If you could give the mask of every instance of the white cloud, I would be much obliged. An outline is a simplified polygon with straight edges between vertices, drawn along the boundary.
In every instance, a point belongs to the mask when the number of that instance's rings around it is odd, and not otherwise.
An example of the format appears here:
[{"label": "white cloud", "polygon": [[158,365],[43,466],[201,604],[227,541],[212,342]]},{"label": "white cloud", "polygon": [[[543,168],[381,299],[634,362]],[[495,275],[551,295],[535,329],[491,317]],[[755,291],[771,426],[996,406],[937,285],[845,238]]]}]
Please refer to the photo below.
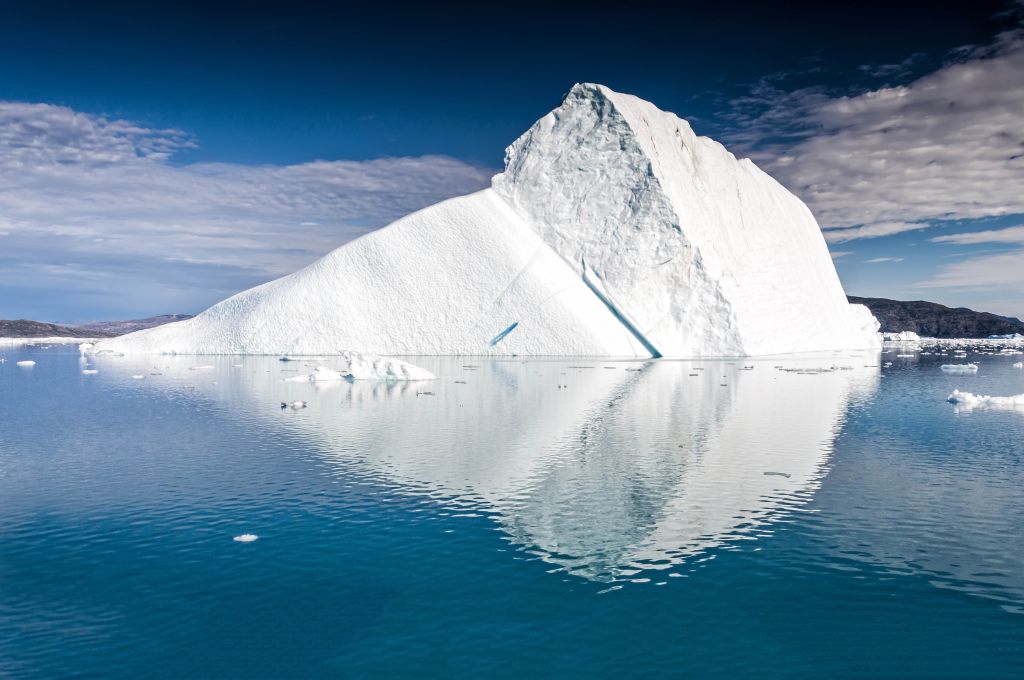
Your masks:
[{"label": "white cloud", "polygon": [[931,242],[944,243],[967,244],[1002,243],[1024,243],[1024,225],[1020,225],[1001,229],[945,235],[932,238]]},{"label": "white cloud", "polygon": [[852,254],[852,251],[830,251],[830,255],[833,260],[839,259],[848,255]]},{"label": "white cloud", "polygon": [[[749,97],[736,101],[731,117],[738,131],[730,139],[809,204],[823,227],[853,227],[845,231],[828,231],[825,237],[834,242],[898,233],[889,229],[894,224],[924,228],[929,220],[975,218],[1024,213],[1024,78],[1024,29],[1002,33],[990,46],[959,49],[947,66],[907,84],[845,96],[833,96],[820,86],[787,91],[781,88],[778,76],[762,80]],[[907,63],[881,69],[881,75],[907,68]]]},{"label": "white cloud", "polygon": [[882,237],[910,231],[928,228],[928,224],[901,222],[882,222],[863,226],[838,229],[825,229],[823,234],[826,241],[832,243],[841,243],[858,239]]},{"label": "white cloud", "polygon": [[[922,288],[982,288],[1001,289],[1000,292],[1016,296],[1019,301],[1024,295],[1024,250],[1012,252],[974,257],[944,266],[932,277],[918,284]],[[1018,303],[1016,312],[1020,313]]]},{"label": "white cloud", "polygon": [[896,263],[904,261],[904,257],[894,257],[889,256],[885,257],[879,257],[866,260],[865,261],[866,264],[891,263]]},{"label": "white cloud", "polygon": [[[179,287],[191,289],[173,302],[199,308],[240,287],[291,272],[346,241],[426,205],[487,186],[492,170],[442,156],[387,158],[364,161],[314,161],[302,164],[249,166],[223,163],[171,164],[174,152],[197,144],[181,131],[153,129],[46,104],[0,102],[0,228],[5,238],[0,253],[0,277],[8,285],[77,289],[85,272],[102,272],[105,276],[91,279],[93,296],[128,296],[134,288],[148,288],[150,296]],[[153,312],[181,311],[152,299]],[[57,263],[64,269],[40,268]]]}]

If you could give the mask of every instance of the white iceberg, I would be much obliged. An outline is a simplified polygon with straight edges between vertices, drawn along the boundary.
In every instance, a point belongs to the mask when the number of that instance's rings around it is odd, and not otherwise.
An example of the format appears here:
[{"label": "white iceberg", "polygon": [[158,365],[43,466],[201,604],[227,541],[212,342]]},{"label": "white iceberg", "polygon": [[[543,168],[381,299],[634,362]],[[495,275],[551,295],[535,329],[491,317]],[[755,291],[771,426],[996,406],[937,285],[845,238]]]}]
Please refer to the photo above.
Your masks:
[{"label": "white iceberg", "polygon": [[1024,409],[1024,394],[1008,396],[993,396],[976,394],[968,392],[963,392],[959,390],[954,390],[946,399],[951,403],[969,408],[980,407],[988,407],[1005,408]]},{"label": "white iceberg", "polygon": [[284,379],[288,382],[329,382],[349,379],[354,380],[401,380],[405,381],[432,380],[437,377],[429,371],[401,360],[352,352],[344,352],[340,355],[347,363],[345,370],[337,370],[321,365],[311,374],[294,376]]},{"label": "white iceberg", "polygon": [[883,333],[882,338],[883,342],[899,343],[904,344],[918,344],[921,340],[920,336],[915,332],[911,331],[900,331],[902,332],[890,333]]},{"label": "white iceberg", "polygon": [[969,363],[967,364],[944,364],[939,367],[941,371],[949,373],[976,373],[978,370],[978,364]]},{"label": "white iceberg", "polygon": [[23,360],[16,362],[16,365],[22,367],[31,367],[35,366],[36,362],[32,360]]},{"label": "white iceberg", "polygon": [[748,159],[739,160],[714,140],[697,136],[685,121],[642,100],[598,85],[575,85],[557,109],[541,119],[507,149],[505,171],[493,178],[491,188],[426,208],[345,245],[298,272],[231,297],[194,318],[99,342],[98,347],[129,353],[319,355],[348,351],[392,354],[471,355],[727,356],[876,348],[878,322],[864,306],[848,304],[817,223],[803,203]]}]

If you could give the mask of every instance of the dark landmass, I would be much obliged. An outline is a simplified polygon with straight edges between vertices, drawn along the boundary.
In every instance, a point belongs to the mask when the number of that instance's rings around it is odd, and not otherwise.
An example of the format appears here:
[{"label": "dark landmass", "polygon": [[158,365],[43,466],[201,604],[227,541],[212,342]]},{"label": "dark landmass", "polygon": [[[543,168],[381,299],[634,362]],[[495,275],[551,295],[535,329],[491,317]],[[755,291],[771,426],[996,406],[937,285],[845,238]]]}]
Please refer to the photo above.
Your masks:
[{"label": "dark landmass", "polygon": [[20,319],[21,320],[0,320],[0,337],[17,338],[73,337],[113,337],[111,333],[92,331],[86,329],[43,322]]},{"label": "dark landmass", "polygon": [[21,338],[68,337],[89,338],[114,337],[136,331],[190,318],[191,315],[171,314],[133,320],[90,322],[73,325],[64,325],[28,320],[0,320],[0,337]]},{"label": "dark landmass", "polygon": [[866,298],[847,296],[850,302],[867,306],[880,323],[882,332],[914,331],[921,336],[940,338],[985,338],[992,335],[1024,334],[1024,322],[1014,317],[1007,317],[985,312],[979,312],[966,308],[952,308],[926,301],[900,301],[881,298]]},{"label": "dark landmass", "polygon": [[78,324],[78,327],[94,332],[98,331],[115,336],[121,335],[173,322],[189,319],[193,315],[181,314],[167,314],[142,319],[115,321],[107,321],[89,322]]}]

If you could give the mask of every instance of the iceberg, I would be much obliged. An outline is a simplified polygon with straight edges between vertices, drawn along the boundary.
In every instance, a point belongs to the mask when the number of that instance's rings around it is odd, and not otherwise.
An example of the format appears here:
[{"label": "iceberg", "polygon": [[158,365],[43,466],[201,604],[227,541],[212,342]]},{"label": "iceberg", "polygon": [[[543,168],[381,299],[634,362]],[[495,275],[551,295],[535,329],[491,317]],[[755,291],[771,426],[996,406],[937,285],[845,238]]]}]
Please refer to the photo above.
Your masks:
[{"label": "iceberg", "polygon": [[125,353],[317,355],[362,352],[397,355],[732,356],[878,348],[878,324],[866,307],[848,303],[816,221],[806,205],[748,159],[738,159],[716,141],[696,135],[686,121],[643,100],[594,84],[577,84],[558,107],[538,121],[506,150],[505,168],[487,189],[430,206],[344,245],[300,271],[233,296],[193,318],[98,342],[97,348]]},{"label": "iceberg", "polygon": [[1008,396],[992,396],[954,390],[946,400],[960,407],[972,408],[977,407],[985,407],[1019,409],[1024,410],[1024,394]]},{"label": "iceberg", "polygon": [[313,373],[285,378],[286,382],[328,382],[344,380],[401,380],[406,381],[433,380],[437,377],[431,372],[409,363],[395,359],[351,352],[343,352],[342,356],[348,364],[344,370],[336,370],[322,365],[317,367]]},{"label": "iceberg", "polygon": [[947,373],[976,373],[978,370],[978,364],[968,363],[966,364],[944,364],[940,366],[940,370]]}]

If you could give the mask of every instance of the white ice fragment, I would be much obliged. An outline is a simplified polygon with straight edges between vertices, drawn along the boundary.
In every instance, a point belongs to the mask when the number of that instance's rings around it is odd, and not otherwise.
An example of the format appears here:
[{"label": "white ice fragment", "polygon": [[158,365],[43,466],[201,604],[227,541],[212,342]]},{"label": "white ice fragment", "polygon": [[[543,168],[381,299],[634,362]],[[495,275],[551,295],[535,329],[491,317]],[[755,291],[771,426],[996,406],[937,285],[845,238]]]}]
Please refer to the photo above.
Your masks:
[{"label": "white ice fragment", "polygon": [[1013,364],[1013,368],[1020,369],[1024,369],[1024,362],[1017,362]]},{"label": "white ice fragment", "polygon": [[238,536],[233,537],[234,542],[246,543],[253,542],[258,540],[258,535],[246,533]]},{"label": "white ice fragment", "polygon": [[35,366],[36,362],[32,360],[23,360],[17,362],[16,365],[23,367],[30,367]]},{"label": "white ice fragment", "polygon": [[324,366],[318,366],[314,372],[307,377],[308,380],[314,382],[344,380],[346,376],[342,372],[334,370]]},{"label": "white ice fragment", "polygon": [[146,378],[146,376],[142,374],[135,374],[131,376],[131,378],[137,380],[141,380]]},{"label": "white ice fragment", "polygon": [[951,403],[968,407],[989,407],[1020,408],[1024,409],[1024,394],[1008,396],[995,396],[975,394],[958,390],[954,390],[946,399]]},{"label": "white ice fragment", "polygon": [[84,375],[93,375],[98,374],[99,371],[95,369],[84,369],[80,372]]},{"label": "white ice fragment", "polygon": [[976,373],[978,370],[978,364],[969,363],[967,364],[943,364],[940,368],[943,372],[952,373]]}]

